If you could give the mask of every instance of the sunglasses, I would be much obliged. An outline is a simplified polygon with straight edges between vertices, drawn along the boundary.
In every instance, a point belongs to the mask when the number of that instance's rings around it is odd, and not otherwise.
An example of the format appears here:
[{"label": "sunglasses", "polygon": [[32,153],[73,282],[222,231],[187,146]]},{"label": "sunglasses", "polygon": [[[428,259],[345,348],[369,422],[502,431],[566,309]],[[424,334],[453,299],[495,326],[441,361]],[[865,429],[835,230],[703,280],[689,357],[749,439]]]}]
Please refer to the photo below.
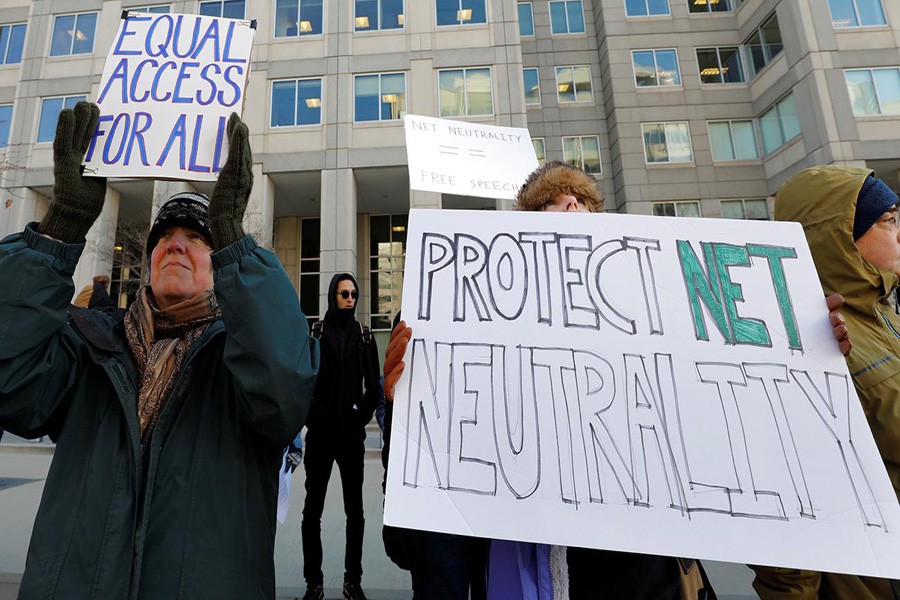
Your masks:
[{"label": "sunglasses", "polygon": [[351,297],[354,299],[357,299],[359,295],[358,291],[353,291],[343,290],[339,292],[340,297],[345,300]]}]

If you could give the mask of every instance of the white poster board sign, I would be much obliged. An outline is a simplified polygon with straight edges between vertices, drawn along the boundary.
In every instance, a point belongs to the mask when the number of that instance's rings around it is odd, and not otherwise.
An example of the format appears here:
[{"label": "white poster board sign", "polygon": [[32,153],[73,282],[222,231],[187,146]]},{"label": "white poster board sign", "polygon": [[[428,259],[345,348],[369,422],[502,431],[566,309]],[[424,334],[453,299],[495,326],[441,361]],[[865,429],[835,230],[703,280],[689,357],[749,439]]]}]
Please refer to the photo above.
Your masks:
[{"label": "white poster board sign", "polygon": [[513,199],[530,172],[539,166],[527,128],[513,128],[464,122],[407,114],[404,119],[410,181],[410,188],[417,190],[498,199]]},{"label": "white poster board sign", "polygon": [[900,509],[829,325],[823,295],[801,227],[797,224],[619,215],[415,210],[410,213],[402,314],[413,331],[395,401],[385,516],[390,525],[486,537],[891,577],[900,577]]},{"label": "white poster board sign", "polygon": [[241,115],[255,29],[246,21],[180,14],[154,14],[126,11],[107,58],[97,100],[101,113],[98,127],[85,158],[85,172],[104,177],[142,177],[206,181],[215,180],[227,157],[226,123],[232,111]]}]

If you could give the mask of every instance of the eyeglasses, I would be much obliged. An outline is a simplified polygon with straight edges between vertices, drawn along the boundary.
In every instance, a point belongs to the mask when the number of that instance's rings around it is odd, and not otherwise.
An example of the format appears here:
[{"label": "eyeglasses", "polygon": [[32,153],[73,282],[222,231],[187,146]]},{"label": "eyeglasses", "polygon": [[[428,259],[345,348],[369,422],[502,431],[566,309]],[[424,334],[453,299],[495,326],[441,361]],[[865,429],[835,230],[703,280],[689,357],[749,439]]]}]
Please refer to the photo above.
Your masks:
[{"label": "eyeglasses", "polygon": [[338,292],[342,299],[347,299],[351,297],[354,299],[357,299],[359,295],[358,291],[340,290],[342,291]]}]

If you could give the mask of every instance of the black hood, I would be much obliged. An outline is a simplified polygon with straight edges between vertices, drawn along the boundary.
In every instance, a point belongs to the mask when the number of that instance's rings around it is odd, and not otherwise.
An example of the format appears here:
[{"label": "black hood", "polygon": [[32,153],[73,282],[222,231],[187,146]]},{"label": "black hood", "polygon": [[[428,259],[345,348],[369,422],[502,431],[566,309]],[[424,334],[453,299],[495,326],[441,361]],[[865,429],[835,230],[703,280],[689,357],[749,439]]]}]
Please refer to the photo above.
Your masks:
[{"label": "black hood", "polygon": [[[328,306],[325,318],[325,322],[335,319],[340,315],[336,304],[336,295],[339,282],[346,280],[351,281],[356,291],[359,292],[359,287],[355,278],[350,273],[340,273],[334,275],[329,285],[328,294]],[[360,298],[358,298],[352,309],[340,312],[345,313],[350,317],[354,317],[356,307]]]}]

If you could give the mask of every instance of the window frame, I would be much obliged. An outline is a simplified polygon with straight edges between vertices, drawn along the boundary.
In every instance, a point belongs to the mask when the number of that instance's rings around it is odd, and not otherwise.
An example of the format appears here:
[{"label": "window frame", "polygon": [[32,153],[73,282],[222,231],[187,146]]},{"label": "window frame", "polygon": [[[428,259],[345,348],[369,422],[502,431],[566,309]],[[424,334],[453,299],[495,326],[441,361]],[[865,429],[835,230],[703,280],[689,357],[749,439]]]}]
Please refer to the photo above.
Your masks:
[{"label": "window frame", "polygon": [[[594,102],[593,86],[591,65],[565,65],[561,66],[555,66],[555,86],[558,106],[588,103]],[[575,99],[571,101],[567,100],[562,100],[560,96],[559,81],[559,75],[560,69],[571,69],[573,88],[575,87],[575,69],[586,68],[588,71],[588,83],[590,87],[590,98],[587,100],[578,100],[577,93],[577,89],[572,90],[575,95]]]},{"label": "window frame", "polygon": [[[437,73],[436,81],[437,85],[438,103],[438,116],[441,118],[463,117],[468,118],[487,118],[495,115],[495,105],[493,97],[494,88],[493,85],[493,70],[490,65],[481,66],[459,67],[450,68],[436,69]],[[440,96],[441,89],[440,76],[441,72],[457,71],[463,71],[463,83],[464,81],[463,95],[465,106],[464,114],[456,115],[442,115],[443,109]],[[467,72],[471,70],[486,70],[488,71],[490,81],[491,101],[491,108],[489,113],[472,115],[469,114],[468,97],[468,81]]]},{"label": "window frame", "polygon": [[[539,166],[543,166],[546,162],[547,159],[545,139],[544,137],[532,137],[531,139],[532,143]],[[535,142],[540,142],[543,158],[539,155],[535,146]]]},{"label": "window frame", "polygon": [[829,13],[831,17],[832,28],[835,30],[856,30],[866,28],[883,28],[889,26],[888,16],[885,10],[883,0],[877,0],[881,8],[881,13],[884,23],[865,25],[861,24],[860,13],[858,5],[858,0],[845,0],[850,2],[858,25],[835,26],[835,22],[832,9],[832,0],[827,1]]},{"label": "window frame", "polygon": [[[847,73],[856,72],[868,72],[872,83],[872,88],[875,98],[875,102],[878,109],[878,114],[858,114],[854,111],[853,113],[855,118],[866,118],[891,117],[900,115],[900,109],[896,112],[884,112],[882,101],[875,82],[874,71],[894,71],[898,73],[898,77],[900,77],[900,66],[894,67],[882,67],[852,68],[844,69],[845,81],[845,85],[847,88],[851,103],[851,111],[852,109],[852,99],[849,92],[849,83],[846,77]],[[900,100],[900,95],[897,99]]]},{"label": "window frame", "polygon": [[519,29],[520,37],[534,38],[535,36],[534,18],[533,7],[533,1],[527,1],[523,2],[517,2],[517,18],[519,14],[519,7],[524,5],[528,5],[528,9],[530,16],[531,34],[522,34],[521,27],[521,20],[519,20]]},{"label": "window frame", "polygon": [[[224,9],[224,5],[226,1],[232,1],[230,0],[201,0],[198,4],[198,14],[202,14],[201,12],[203,5],[214,4],[218,4],[219,8],[218,15],[207,15],[210,16],[215,16],[219,18],[223,18]],[[246,12],[247,8],[246,4],[246,0],[237,0],[243,2],[243,13],[240,19],[246,19]]]},{"label": "window frame", "polygon": [[[707,127],[707,132],[710,142],[710,153],[713,163],[733,163],[737,162],[742,163],[759,161],[761,157],[759,137],[757,134],[757,125],[754,119],[714,119],[706,121]],[[749,123],[754,137],[755,158],[738,158],[737,156],[733,126],[734,123]],[[716,158],[713,151],[711,125],[724,123],[728,125],[729,139],[732,148],[732,152],[735,158],[729,159]]]},{"label": "window frame", "polygon": [[[769,209],[768,199],[763,197],[753,197],[751,198],[725,198],[719,199],[720,209],[719,213],[721,218],[733,220],[743,220],[770,221],[773,219]],[[750,201],[762,202],[766,209],[766,219],[751,219],[746,216],[746,202]],[[742,217],[738,218],[725,216],[722,206],[725,203],[736,203],[741,202]]]},{"label": "window frame", "polygon": [[[702,206],[701,202],[698,200],[667,200],[663,201],[657,201],[651,202],[651,214],[654,216],[662,216],[672,218],[701,218],[703,217]],[[670,217],[669,215],[657,215],[653,209],[657,206],[672,204],[675,212],[674,217]],[[689,205],[696,205],[697,209],[697,216],[687,216],[678,214],[679,210],[679,205]]]},{"label": "window frame", "polygon": [[[76,56],[81,57],[93,55],[97,34],[97,26],[99,19],[99,11],[86,11],[82,12],[70,12],[54,15],[53,24],[50,39],[50,47],[47,56],[50,58],[59,58]],[[53,42],[56,36],[56,29],[60,19],[72,16],[76,18],[73,27],[73,31],[78,31],[79,18],[88,15],[94,15],[94,29],[91,38],[89,51],[76,53],[74,51],[74,47],[76,40],[76,36],[72,34],[68,52],[59,54],[53,54]]]},{"label": "window frame", "polygon": [[[602,164],[602,154],[600,150],[600,144],[599,135],[596,134],[592,135],[587,135],[561,136],[563,151],[563,162],[570,164],[565,155],[566,140],[572,139],[577,140],[579,149],[580,159],[580,169],[588,173],[598,175],[603,175]],[[591,171],[585,168],[584,152],[583,139],[590,138],[596,140],[597,146],[598,158],[597,171]]]},{"label": "window frame", "polygon": [[[171,4],[154,4],[152,5],[144,5],[136,7],[133,7],[126,9],[130,12],[138,12],[154,14],[170,14],[171,8]],[[159,11],[160,8],[164,8],[164,11]]]},{"label": "window frame", "polygon": [[[409,224],[409,213],[380,213],[368,215],[368,236],[369,240],[367,273],[369,278],[368,282],[370,294],[368,307],[373,331],[387,331],[391,328],[384,328],[376,327],[374,318],[386,316],[385,313],[375,312],[372,305],[379,290],[377,282],[373,282],[373,276],[383,272],[391,273],[391,305],[401,306],[402,301],[404,278],[404,271],[408,241],[407,236]],[[402,252],[398,254],[372,254],[372,218],[378,219],[387,217],[390,236],[388,243],[393,252],[393,244],[402,244]],[[382,258],[387,258],[391,263],[398,258],[402,261],[402,266],[398,268],[393,265],[388,269],[373,269],[373,263]],[[401,233],[397,228],[402,226],[404,235],[395,241],[394,233]],[[394,287],[394,277],[397,273],[400,277],[399,288]],[[393,320],[397,313],[389,314],[389,320]],[[395,294],[400,297],[395,302]],[[395,226],[395,219],[399,218],[398,222]]]},{"label": "window frame", "polygon": [[[780,24],[778,23],[777,12],[773,11],[772,13],[762,20],[760,24],[741,44],[745,55],[743,58],[745,72],[750,75],[750,81],[754,79],[780,56],[784,54],[784,44],[780,29]],[[771,53],[771,45],[766,42],[763,37],[763,30],[773,19],[779,32],[780,44],[780,49],[774,54]],[[752,42],[755,38],[759,45],[763,54],[764,64],[758,69],[756,68],[752,52]]]},{"label": "window frame", "polygon": [[[324,91],[324,76],[314,76],[312,77],[284,78],[274,79],[270,80],[269,93],[269,111],[268,128],[272,130],[283,130],[291,128],[308,127],[321,127],[323,123]],[[319,81],[319,119],[318,123],[298,123],[297,103],[299,94],[297,92],[300,81]],[[295,97],[294,123],[291,125],[276,125],[272,123],[274,112],[274,102],[275,84],[285,82],[293,82],[295,85],[294,89]]]},{"label": "window frame", "polygon": [[[584,10],[583,0],[550,0],[548,3],[548,9],[550,17],[551,36],[580,35],[585,35],[587,31],[587,25]],[[569,20],[569,14],[568,5],[575,2],[579,4],[582,16],[582,24],[584,28],[582,31],[571,31]],[[553,16],[552,5],[555,4],[563,4],[564,7],[566,31],[561,33],[557,33],[553,31]]]},{"label": "window frame", "polygon": [[[746,66],[746,59],[742,44],[738,44],[731,46],[699,46],[694,48],[694,54],[697,61],[698,71],[701,86],[728,85],[726,86],[747,85],[749,81],[748,74]],[[715,50],[719,72],[720,81],[716,82],[704,82],[698,53],[699,51]],[[735,53],[739,62],[741,81],[728,82],[724,81],[724,76],[722,70],[724,66],[721,54],[722,49],[730,49],[734,47]]]},{"label": "window frame", "polygon": [[[631,58],[635,88],[640,90],[645,89],[673,89],[683,88],[683,80],[680,70],[680,61],[677,50],[677,48],[661,48],[655,49],[651,48],[641,49],[631,49]],[[654,68],[656,84],[651,86],[642,86],[638,84],[635,56],[639,52],[652,52],[654,61]],[[678,83],[664,85],[660,84],[659,69],[657,57],[657,52],[670,52],[674,52]]]},{"label": "window frame", "polygon": [[[802,128],[800,123],[799,110],[797,111],[798,129],[798,133],[790,138],[786,139],[784,128],[783,120],[780,109],[781,105],[790,97],[794,99],[795,108],[796,110],[796,98],[791,91],[784,95],[774,102],[765,110],[756,119],[759,124],[760,132],[760,141],[762,145],[763,158],[771,156],[790,143],[798,139],[802,139]],[[781,143],[770,151],[766,150],[764,131],[762,121],[766,114],[774,110],[776,114],[778,125],[781,139]]]},{"label": "window frame", "polygon": [[[526,107],[539,107],[542,105],[541,98],[540,73],[538,67],[523,67],[522,71],[523,73],[523,90]],[[525,71],[533,71],[535,74],[537,86],[537,93],[538,101],[529,103],[527,91],[525,87],[528,84],[525,80]]]},{"label": "window frame", "polygon": [[354,11],[353,14],[353,33],[370,33],[381,32],[398,31],[402,32],[406,29],[405,24],[405,18],[406,4],[407,0],[401,0],[401,6],[402,12],[398,15],[404,18],[399,23],[399,27],[385,28],[382,27],[382,4],[384,0],[376,0],[377,8],[378,26],[374,28],[363,29],[357,28],[357,19],[359,19],[357,12],[359,0],[353,0]]},{"label": "window frame", "polygon": [[326,0],[322,0],[321,33],[307,32],[302,32],[299,24],[301,21],[299,20],[304,1],[310,0],[298,0],[297,13],[297,21],[298,25],[296,34],[288,35],[277,35],[278,28],[277,24],[278,16],[278,4],[279,0],[272,1],[272,22],[276,24],[272,32],[272,39],[277,41],[280,40],[297,40],[307,38],[314,38],[324,36],[325,30],[325,21],[326,17],[325,4]]},{"label": "window frame", "polygon": [[643,0],[645,8],[647,12],[645,14],[633,15],[628,13],[628,0],[623,0],[624,4],[626,19],[633,18],[639,19],[648,18],[654,18],[671,17],[671,7],[670,0],[665,0],[667,11],[666,13],[650,13],[649,0]]},{"label": "window frame", "polygon": [[[689,166],[695,164],[695,157],[693,153],[693,144],[689,121],[686,120],[682,121],[664,121],[640,122],[641,132],[641,137],[644,153],[645,165],[649,166],[668,165],[682,165]],[[670,156],[668,134],[665,130],[667,125],[681,125],[683,123],[687,129],[687,136],[690,152],[690,159],[685,161],[674,161],[667,158]],[[666,136],[666,149],[667,161],[649,161],[648,158],[646,136],[644,132],[644,127],[648,125],[662,125]]]},{"label": "window frame", "polygon": [[489,23],[488,6],[487,0],[474,0],[479,1],[484,5],[484,21],[460,21],[459,18],[465,9],[462,6],[463,0],[456,0],[457,4],[457,23],[438,24],[438,2],[442,0],[434,0],[434,25],[436,28],[455,27],[465,27],[479,25],[485,25]]},{"label": "window frame", "polygon": [[[20,65],[24,57],[24,42],[27,35],[27,22],[13,22],[9,23],[4,23],[0,24],[0,31],[3,28],[8,28],[6,44],[5,48],[0,48],[0,67],[15,65]],[[22,36],[22,46],[19,50],[19,60],[16,62],[8,62],[9,51],[13,37],[13,31],[17,28],[24,28],[25,32]]]},{"label": "window frame", "polygon": [[[62,107],[60,111],[68,107],[66,105],[67,100],[76,99],[76,102],[72,103],[72,108],[78,101],[87,100],[87,94],[73,94],[71,95],[59,95],[40,97],[40,109],[38,113],[37,129],[35,135],[35,144],[52,144],[54,136],[52,135],[46,140],[40,140],[40,135],[41,123],[43,119],[44,103],[47,100],[62,99]],[[55,120],[51,123],[53,131],[55,132],[55,123],[58,119],[59,111],[54,116]]]},{"label": "window frame", "polygon": [[716,2],[707,1],[703,4],[708,8],[704,11],[691,11],[690,7],[698,4],[693,0],[687,0],[689,15],[712,15],[733,13],[737,8],[732,4],[731,0],[719,0],[717,1],[722,2],[728,6],[727,10],[717,11],[709,10],[709,7]]},{"label": "window frame", "polygon": [[[353,106],[353,124],[390,123],[396,124],[398,123],[402,125],[404,115],[408,113],[408,82],[406,76],[406,71],[385,71],[387,72],[364,73],[354,73],[352,81],[353,86],[352,90]],[[379,104],[378,119],[362,120],[358,120],[356,112],[356,106],[357,102],[356,95],[356,82],[358,77],[371,77],[376,75],[378,79],[378,94]],[[399,75],[403,76],[404,114],[395,119],[383,119],[381,116],[381,101],[383,96],[382,89],[382,76],[389,75]]]}]

